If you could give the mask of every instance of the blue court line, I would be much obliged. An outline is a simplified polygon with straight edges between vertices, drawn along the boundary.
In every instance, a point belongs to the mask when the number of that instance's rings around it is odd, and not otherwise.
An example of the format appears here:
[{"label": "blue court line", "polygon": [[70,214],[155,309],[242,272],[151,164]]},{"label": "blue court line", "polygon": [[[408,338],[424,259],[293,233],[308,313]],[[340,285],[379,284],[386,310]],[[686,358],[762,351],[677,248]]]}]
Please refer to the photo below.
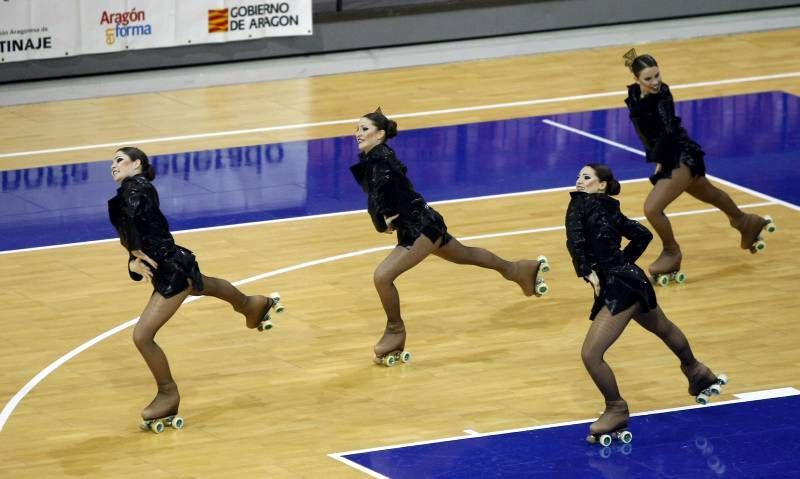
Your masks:
[{"label": "blue court line", "polygon": [[770,477],[798,477],[800,473],[800,444],[796,439],[800,430],[800,394],[786,397],[728,402],[632,415],[629,425],[635,439],[627,446],[616,442],[609,448],[589,444],[584,441],[591,420],[440,440],[392,447],[331,454],[331,456],[374,477],[407,478],[469,478],[486,477],[519,478],[599,477],[616,478],[734,477],[739,478]]}]

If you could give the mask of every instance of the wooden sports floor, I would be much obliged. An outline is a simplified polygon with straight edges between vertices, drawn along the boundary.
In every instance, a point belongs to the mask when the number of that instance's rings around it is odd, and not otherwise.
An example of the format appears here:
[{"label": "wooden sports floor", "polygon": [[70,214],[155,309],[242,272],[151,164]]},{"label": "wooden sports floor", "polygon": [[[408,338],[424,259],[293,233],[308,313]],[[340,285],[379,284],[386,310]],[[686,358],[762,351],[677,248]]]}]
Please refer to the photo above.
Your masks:
[{"label": "wooden sports floor", "polygon": [[[483,432],[592,418],[602,409],[602,400],[578,357],[592,293],[573,272],[561,228],[568,197],[565,190],[438,205],[454,235],[513,260],[547,253],[554,268],[548,278],[552,293],[542,299],[528,298],[494,272],[450,264],[432,256],[398,281],[414,362],[391,369],[372,365],[371,352],[384,327],[384,317],[372,285],[372,273],[386,249],[291,269],[296,265],[392,244],[395,238],[374,233],[365,213],[178,234],[177,241],[195,251],[204,273],[237,281],[273,272],[241,286],[247,293],[281,291],[287,308],[272,331],[262,334],[246,330],[240,317],[219,301],[207,297],[185,305],[156,337],[167,353],[181,392],[186,428],[157,435],[137,429],[139,413],[156,392],[151,377],[126,328],[57,366],[29,392],[23,387],[59,358],[95,337],[140,315],[150,288],[130,281],[124,271],[125,252],[114,241],[0,255],[1,338],[0,402],[15,405],[0,432],[0,477],[188,477],[357,478],[365,475],[330,458],[329,453],[462,435],[465,429]],[[619,61],[627,46],[223,87],[7,107],[0,108],[0,153],[264,127],[354,119],[380,104],[389,115],[554,98],[563,100],[401,118],[400,130],[620,107],[624,95],[564,98],[623,90],[631,77]],[[673,217],[685,255],[683,268],[691,277],[686,285],[657,290],[662,309],[685,331],[699,359],[732,378],[721,399],[736,393],[800,386],[800,328],[796,290],[800,212],[781,204],[750,207],[748,211],[772,215],[780,227],[763,254],[751,255],[738,249],[738,236],[719,211]],[[658,59],[666,82],[675,85],[734,80],[673,90],[678,101],[777,90],[800,96],[800,77],[775,75],[800,71],[800,29],[638,45]],[[655,338],[633,324],[606,356],[634,413],[691,404],[676,358]],[[349,135],[355,124],[323,125],[239,135],[151,143],[141,147],[151,154]],[[1,158],[0,171],[112,157],[114,146],[96,149]],[[624,184],[621,202],[629,216],[640,216],[649,182]],[[707,206],[683,196],[668,211],[674,213],[704,210]],[[723,185],[738,204],[763,204],[763,198]],[[655,240],[639,263],[645,266],[660,252]],[[512,236],[494,234],[542,229]]]}]

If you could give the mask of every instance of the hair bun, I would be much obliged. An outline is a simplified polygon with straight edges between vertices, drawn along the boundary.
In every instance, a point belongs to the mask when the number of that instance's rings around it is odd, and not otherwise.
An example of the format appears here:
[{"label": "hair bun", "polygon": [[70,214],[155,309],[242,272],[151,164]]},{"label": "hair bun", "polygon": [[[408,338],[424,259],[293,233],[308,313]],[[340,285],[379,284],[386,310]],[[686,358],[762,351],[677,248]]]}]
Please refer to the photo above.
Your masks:
[{"label": "hair bun", "polygon": [[637,54],[635,48],[632,48],[626,52],[623,56],[625,66],[630,69],[633,63],[637,56]]},{"label": "hair bun", "polygon": [[397,123],[393,120],[388,120],[387,122],[387,126],[385,131],[386,133],[386,138],[389,139],[395,137],[397,134]]}]

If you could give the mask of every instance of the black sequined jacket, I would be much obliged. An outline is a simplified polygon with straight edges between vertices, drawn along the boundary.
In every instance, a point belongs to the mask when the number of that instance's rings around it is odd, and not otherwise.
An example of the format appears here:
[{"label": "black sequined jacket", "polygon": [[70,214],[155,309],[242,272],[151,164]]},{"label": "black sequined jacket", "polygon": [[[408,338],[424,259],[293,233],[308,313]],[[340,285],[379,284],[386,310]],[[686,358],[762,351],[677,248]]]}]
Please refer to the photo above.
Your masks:
[{"label": "black sequined jacket", "polygon": [[[166,258],[173,254],[177,248],[170,232],[168,222],[160,210],[158,193],[153,185],[142,175],[136,175],[124,179],[117,191],[117,195],[108,201],[109,218],[118,233],[121,244],[129,251],[140,250],[160,264]],[[143,279],[140,275],[129,270],[130,277],[137,281]],[[133,255],[129,255],[129,262],[133,259]]]},{"label": "black sequined jacket", "polygon": [[645,148],[647,161],[664,165],[670,170],[677,167],[682,153],[702,161],[703,153],[701,147],[689,137],[687,132],[682,125],[681,118],[676,116],[673,97],[667,84],[662,83],[659,92],[641,97],[641,88],[639,84],[635,83],[628,86],[628,96],[625,101],[629,110],[630,118],[642,143]]},{"label": "black sequined jacket", "polygon": [[416,192],[411,182],[406,175],[407,169],[403,163],[397,159],[392,148],[385,144],[378,144],[367,153],[360,153],[359,162],[349,167],[356,181],[368,197],[368,210],[375,228],[379,233],[388,230],[385,218],[400,215],[393,224],[399,224],[412,215],[413,210],[425,207],[425,200],[420,194]]},{"label": "black sequined jacket", "polygon": [[[571,255],[576,274],[582,277],[589,275],[593,269],[602,280],[615,271],[633,265],[645,250],[653,236],[649,230],[636,221],[627,218],[620,210],[618,200],[602,193],[592,194],[581,192],[571,192],[571,200],[567,211],[565,220],[567,239],[567,247]],[[630,240],[624,249],[620,249],[622,236]]]}]

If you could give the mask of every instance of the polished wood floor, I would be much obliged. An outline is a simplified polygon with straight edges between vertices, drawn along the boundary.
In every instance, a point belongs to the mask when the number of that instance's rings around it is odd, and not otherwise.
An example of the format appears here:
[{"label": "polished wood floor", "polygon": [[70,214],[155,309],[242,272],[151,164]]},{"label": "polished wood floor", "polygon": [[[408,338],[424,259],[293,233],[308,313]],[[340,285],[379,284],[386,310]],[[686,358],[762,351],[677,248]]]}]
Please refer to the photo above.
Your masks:
[{"label": "polished wood floor", "polygon": [[[603,402],[578,358],[592,293],[574,274],[560,230],[464,241],[511,259],[547,254],[552,263],[550,296],[530,299],[494,272],[429,259],[398,280],[414,363],[390,369],[371,365],[371,350],[385,323],[372,283],[372,272],[385,250],[295,270],[242,285],[247,293],[282,291],[287,309],[275,329],[264,335],[246,330],[240,317],[212,297],[185,305],[159,335],[181,389],[186,429],[155,435],[137,430],[137,417],[154,393],[151,376],[132,343],[129,328],[91,347],[54,371],[22,400],[0,433],[0,476],[7,477],[315,477],[365,477],[328,457],[327,453],[461,435],[465,428],[483,432],[595,417]],[[236,86],[2,108],[0,112],[2,153],[156,137],[354,118],[380,104],[390,114],[622,90],[630,78],[620,63],[624,47]],[[768,238],[768,252],[753,256],[738,249],[738,238],[720,212],[675,217],[673,223],[684,249],[689,284],[657,290],[664,311],[686,332],[698,357],[733,380],[721,399],[734,393],[800,385],[798,302],[795,292],[800,220],[797,211],[777,204],[749,209],[774,216],[781,230]],[[118,244],[100,244],[0,255],[3,338],[0,396],[4,404],[32,378],[59,357],[101,333],[138,316],[148,297],[148,287],[130,283],[124,268],[124,253]],[[306,262],[392,243],[393,238],[375,234],[363,213],[221,230],[180,234],[176,240],[196,251],[205,274],[238,280]],[[797,71],[800,54],[800,29],[646,45],[659,60],[666,81],[673,85]],[[692,404],[675,357],[653,337],[633,325],[607,355],[634,412]],[[465,237],[563,225],[566,191],[437,206],[455,235]],[[401,129],[621,106],[621,95],[517,107],[401,119]],[[167,141],[146,146],[149,153],[158,153],[349,134],[353,125],[335,125],[193,141]],[[800,80],[793,78],[681,89],[675,96],[686,99],[772,90],[800,94]],[[100,159],[113,153],[113,147],[95,150],[0,159],[0,170]],[[623,186],[623,210],[638,217],[650,184],[633,182]],[[706,207],[691,198],[679,198],[670,212],[695,211]],[[724,186],[740,205],[764,200]],[[646,265],[658,252],[654,244],[640,262]]]}]

